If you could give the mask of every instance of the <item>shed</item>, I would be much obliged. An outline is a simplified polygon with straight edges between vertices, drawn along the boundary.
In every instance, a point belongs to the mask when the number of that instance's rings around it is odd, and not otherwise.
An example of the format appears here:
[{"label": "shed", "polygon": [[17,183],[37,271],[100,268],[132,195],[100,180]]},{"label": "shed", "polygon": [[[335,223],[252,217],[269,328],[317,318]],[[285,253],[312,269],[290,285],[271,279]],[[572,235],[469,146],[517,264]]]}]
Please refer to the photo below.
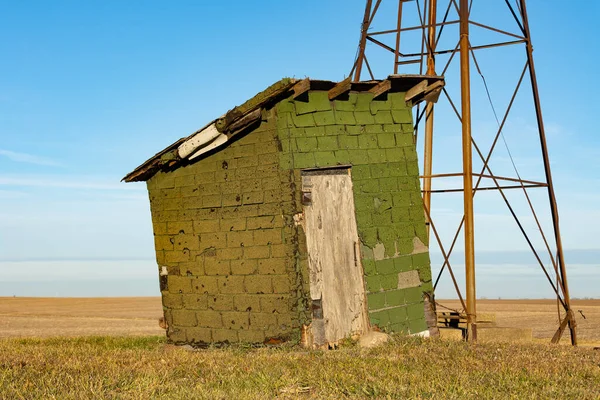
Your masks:
[{"label": "shed", "polygon": [[301,341],[311,347],[333,346],[341,339],[374,329],[425,335],[436,326],[430,304],[432,288],[427,236],[413,128],[412,106],[423,99],[436,100],[444,80],[435,76],[393,75],[384,80],[364,82],[283,79],[191,135],[178,140],[139,166],[124,178],[125,182],[146,181],[149,194],[159,278],[169,343],[203,345],[208,343]]}]

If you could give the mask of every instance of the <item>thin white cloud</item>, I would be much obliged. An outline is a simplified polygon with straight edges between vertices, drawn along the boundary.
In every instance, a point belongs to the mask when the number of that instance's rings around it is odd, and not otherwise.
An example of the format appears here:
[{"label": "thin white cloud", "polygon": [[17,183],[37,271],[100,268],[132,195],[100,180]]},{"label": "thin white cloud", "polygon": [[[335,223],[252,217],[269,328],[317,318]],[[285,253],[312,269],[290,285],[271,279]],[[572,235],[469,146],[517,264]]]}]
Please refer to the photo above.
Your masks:
[{"label": "thin white cloud", "polygon": [[0,149],[0,156],[3,156],[15,162],[26,163],[38,165],[49,166],[60,166],[61,164],[54,160],[47,158],[31,154],[11,151],[10,150]]},{"label": "thin white cloud", "polygon": [[105,179],[98,179],[97,177],[83,176],[77,176],[63,177],[59,176],[17,175],[5,175],[0,177],[0,186],[25,187],[54,188],[76,189],[85,190],[128,190],[139,191],[144,188],[137,185],[133,185],[121,183],[116,180],[112,181]]}]

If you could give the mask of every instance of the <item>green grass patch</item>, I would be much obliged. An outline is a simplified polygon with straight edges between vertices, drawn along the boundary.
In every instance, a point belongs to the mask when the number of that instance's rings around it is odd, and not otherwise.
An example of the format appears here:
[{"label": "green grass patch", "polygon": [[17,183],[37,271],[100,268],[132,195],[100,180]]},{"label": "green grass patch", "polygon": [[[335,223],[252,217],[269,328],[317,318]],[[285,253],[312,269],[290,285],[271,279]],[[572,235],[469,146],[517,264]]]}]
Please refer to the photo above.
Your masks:
[{"label": "green grass patch", "polygon": [[46,399],[117,398],[121,399],[172,398],[337,398],[560,398],[594,399],[600,397],[600,352],[588,349],[536,344],[478,344],[396,337],[391,343],[376,349],[366,350],[355,347],[350,341],[336,351],[310,351],[290,346],[265,348],[237,345],[193,351],[166,345],[162,337],[121,338],[107,337],[90,338],[18,339],[0,339],[0,399]]}]

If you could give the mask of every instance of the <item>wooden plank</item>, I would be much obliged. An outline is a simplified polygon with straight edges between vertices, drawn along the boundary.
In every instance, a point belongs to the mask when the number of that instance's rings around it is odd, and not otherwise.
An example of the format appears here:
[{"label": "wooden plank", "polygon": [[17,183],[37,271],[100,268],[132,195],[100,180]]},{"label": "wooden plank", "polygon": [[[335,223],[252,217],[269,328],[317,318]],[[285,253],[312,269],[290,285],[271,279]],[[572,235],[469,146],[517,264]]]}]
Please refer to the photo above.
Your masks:
[{"label": "wooden plank", "polygon": [[243,130],[261,118],[262,114],[262,109],[260,108],[253,111],[234,122],[227,127],[227,133],[231,133]]},{"label": "wooden plank", "polygon": [[338,83],[332,88],[328,91],[328,94],[329,100],[333,100],[342,95],[350,91],[352,83],[351,81],[351,77],[349,77]]},{"label": "wooden plank", "polygon": [[201,148],[193,154],[187,158],[191,160],[196,158],[203,154],[204,154],[217,148],[223,145],[228,141],[228,137],[224,134],[220,134],[217,138],[207,145]]},{"label": "wooden plank", "polygon": [[428,81],[425,79],[420,82],[407,91],[405,97],[405,101],[410,101],[416,97],[424,93],[424,92],[428,86]]},{"label": "wooden plank", "polygon": [[309,78],[306,78],[301,81],[297,83],[293,86],[293,91],[294,93],[292,97],[295,100],[310,90],[311,83]]},{"label": "wooden plank", "polygon": [[216,128],[214,123],[199,132],[194,135],[178,147],[178,153],[181,158],[187,158],[191,154],[201,147],[212,141],[221,134]]},{"label": "wooden plank", "polygon": [[314,345],[318,347],[334,343],[353,334],[365,333],[369,328],[363,279],[364,274],[359,254],[356,253],[356,245],[359,241],[356,222],[351,178],[349,174],[329,174],[324,170],[323,175],[313,174],[303,177],[303,190],[310,190],[312,201],[310,205],[304,207],[305,218],[304,222],[309,258],[309,272],[310,296],[313,303],[320,307],[321,319],[313,317],[311,327]]},{"label": "wooden plank", "polygon": [[373,94],[375,99],[386,93],[390,90],[391,90],[391,81],[389,80],[384,80],[369,90],[370,91],[368,92]]}]

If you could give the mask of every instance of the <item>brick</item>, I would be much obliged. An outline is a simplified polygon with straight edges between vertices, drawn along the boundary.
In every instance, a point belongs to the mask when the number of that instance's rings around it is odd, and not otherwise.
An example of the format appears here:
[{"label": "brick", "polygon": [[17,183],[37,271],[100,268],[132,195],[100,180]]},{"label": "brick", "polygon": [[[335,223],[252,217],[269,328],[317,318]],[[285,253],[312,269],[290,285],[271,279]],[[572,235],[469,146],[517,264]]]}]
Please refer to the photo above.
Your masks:
[{"label": "brick", "polygon": [[282,244],[282,233],[281,229],[265,229],[263,230],[258,230],[254,231],[254,243],[257,245]]},{"label": "brick", "polygon": [[[256,144],[246,144],[248,145],[244,145],[232,146],[232,148],[234,153],[234,157],[237,158],[254,156],[256,154],[255,145]],[[239,141],[238,144],[240,143]]]},{"label": "brick", "polygon": [[385,292],[386,296],[386,305],[389,307],[404,305],[405,300],[404,299],[404,291],[402,290],[391,290]]},{"label": "brick", "polygon": [[332,151],[318,151],[314,153],[315,165],[320,167],[327,166],[335,166],[337,163],[337,159],[335,153]]},{"label": "brick", "polygon": [[390,111],[384,110],[380,111],[378,111],[374,116],[376,125],[377,124],[393,124],[393,119]]},{"label": "brick", "polygon": [[257,294],[268,294],[273,293],[271,277],[267,276],[257,275],[251,276],[246,276],[244,281],[246,292],[250,294],[254,293]]},{"label": "brick", "polygon": [[317,144],[318,142],[316,137],[298,137],[300,138],[296,138],[296,143],[297,147],[300,152],[308,152],[313,151],[316,147],[317,149]]},{"label": "brick", "polygon": [[220,343],[236,343],[239,341],[238,334],[238,330],[228,329],[212,329],[212,338],[213,342]]},{"label": "brick", "polygon": [[259,274],[264,275],[269,275],[273,274],[277,275],[286,274],[286,258],[268,258],[266,259],[260,259],[258,262],[258,270]]},{"label": "brick", "polygon": [[380,309],[385,307],[385,293],[383,292],[380,292],[376,293],[372,293],[367,295],[367,299],[368,305],[369,310]]},{"label": "brick", "polygon": [[251,275],[257,271],[257,265],[258,265],[256,260],[248,259],[241,259],[239,260],[234,260],[230,261],[231,271],[232,275]]},{"label": "brick", "polygon": [[400,109],[398,110],[391,110],[392,119],[394,123],[404,123],[411,124],[412,122],[412,111],[409,109]]},{"label": "brick", "polygon": [[291,288],[290,279],[288,275],[282,275],[280,276],[273,276],[272,278],[273,292],[276,293],[289,293]]},{"label": "brick", "polygon": [[173,276],[168,276],[168,285],[170,293],[183,293],[183,294],[192,292],[191,287],[191,279],[187,277]]},{"label": "brick", "polygon": [[230,247],[246,247],[246,246],[250,247],[254,245],[253,233],[248,231],[232,231],[227,233],[227,246]]},{"label": "brick", "polygon": [[212,336],[211,329],[207,328],[199,328],[190,328],[186,329],[186,336],[187,342],[192,343],[196,343],[203,344],[212,342]]},{"label": "brick", "polygon": [[199,250],[199,237],[195,235],[191,234],[180,234],[176,235],[172,238],[173,240],[173,249],[177,251],[178,250],[182,250],[186,249],[191,250]]},{"label": "brick", "polygon": [[389,324],[389,319],[388,310],[383,310],[385,311],[370,312],[369,315],[371,323],[371,325],[376,326],[386,330]]},{"label": "brick", "polygon": [[229,311],[233,310],[234,306],[234,297],[228,294],[226,295],[212,295],[207,297],[207,309],[215,311]]},{"label": "brick", "polygon": [[168,222],[167,223],[167,233],[172,235],[174,234],[178,234],[183,233],[181,234],[189,233],[193,233],[193,226],[192,222],[184,221],[186,222],[180,221],[170,221]]},{"label": "brick", "polygon": [[391,274],[385,275],[380,275],[381,279],[381,285],[382,289],[387,290],[396,289],[398,286],[398,276],[395,272]]},{"label": "brick", "polygon": [[250,325],[251,329],[258,329],[262,330],[269,329],[277,325],[277,321],[276,316],[272,313],[250,313]]},{"label": "brick", "polygon": [[173,325],[179,327],[192,327],[197,325],[196,314],[194,311],[184,310],[172,310]]},{"label": "brick", "polygon": [[217,328],[221,328],[223,326],[221,317],[221,313],[219,311],[209,310],[205,310],[203,311],[196,311],[196,317],[198,322],[197,327]]},{"label": "brick", "polygon": [[349,135],[360,135],[364,133],[365,131],[365,126],[355,125],[346,125],[345,128],[346,133]]},{"label": "brick", "polygon": [[327,133],[327,128],[334,127],[333,125],[329,125],[327,126],[323,126],[309,127],[305,128],[305,135],[306,137],[310,137],[325,136]]},{"label": "brick", "polygon": [[234,330],[247,329],[249,328],[249,312],[231,312],[223,312],[222,314],[223,326],[230,329]]},{"label": "brick", "polygon": [[221,275],[223,276],[228,275],[231,273],[229,261],[213,257],[209,258],[207,257],[204,261],[204,268],[206,275]]},{"label": "brick", "polygon": [[377,137],[376,135],[359,135],[358,138],[358,147],[361,149],[371,149],[378,148]]},{"label": "brick", "polygon": [[287,300],[287,296],[279,295],[273,295],[269,296],[262,296],[260,300],[261,304],[261,311],[267,313],[285,313],[289,312],[288,302]]},{"label": "brick", "polygon": [[198,220],[193,222],[193,232],[196,234],[215,232],[219,231],[219,220],[216,219],[212,220]]},{"label": "brick", "polygon": [[[335,125],[338,118],[337,113],[336,113],[332,110],[328,111],[321,111],[313,113],[315,124],[318,126]],[[343,111],[340,112],[343,113]]]},{"label": "brick", "polygon": [[235,295],[233,299],[233,310],[237,311],[256,312],[260,312],[260,296],[256,295],[248,295],[245,294],[241,295]]},{"label": "brick", "polygon": [[265,338],[264,332],[261,330],[239,330],[238,333],[239,341],[245,343],[260,343],[264,342]]},{"label": "brick", "polygon": [[377,272],[382,275],[391,274],[397,272],[396,268],[395,270],[394,259],[392,258],[387,258],[389,259],[380,260],[376,261],[376,264]]},{"label": "brick", "polygon": [[183,305],[186,310],[202,310],[207,308],[207,296],[204,294],[186,294],[182,295],[182,299]]},{"label": "brick", "polygon": [[218,293],[218,285],[217,278],[213,276],[202,276],[191,280],[191,284],[192,288],[195,293],[203,293],[214,294]]},{"label": "brick", "polygon": [[373,100],[373,95],[369,93],[365,92],[361,93],[357,93],[357,100],[355,106],[355,111],[370,111],[370,105]]},{"label": "brick", "polygon": [[[418,287],[412,287],[414,288],[409,288],[405,289],[405,300],[407,304],[412,304],[421,302],[421,304],[423,300],[422,298],[423,294],[422,288]],[[423,312],[422,309],[421,312]]]},{"label": "brick", "polygon": [[379,133],[381,134],[377,134],[377,139],[379,148],[392,148],[396,147],[396,142],[394,134],[390,133]]},{"label": "brick", "polygon": [[387,161],[388,159],[386,154],[386,150],[384,149],[374,148],[376,149],[371,149],[367,150],[368,158],[369,162],[372,163],[383,163]]},{"label": "brick", "polygon": [[405,322],[408,318],[407,309],[406,307],[396,307],[389,310],[388,310],[390,322],[391,324],[401,323]]},{"label": "brick", "polygon": [[369,293],[375,293],[380,291],[381,289],[380,276],[371,274],[372,275],[365,276],[365,278],[366,288]]},{"label": "brick", "polygon": [[243,254],[245,259],[256,259],[267,258],[270,256],[269,247],[265,245],[263,246],[257,246],[245,247],[244,250]]},{"label": "brick", "polygon": [[162,304],[165,308],[174,309],[179,309],[183,307],[183,295],[181,294],[175,294],[167,292],[163,292],[162,295]]},{"label": "brick", "polygon": [[385,193],[387,193],[398,190],[398,182],[396,178],[395,177],[392,177],[388,178],[380,178],[379,181],[380,190]]},{"label": "brick", "polygon": [[220,293],[245,293],[245,288],[244,281],[245,277],[243,276],[230,275],[225,277],[219,277],[218,280],[219,289]]},{"label": "brick", "polygon": [[292,119],[293,123],[295,126],[300,128],[305,127],[315,126],[315,121],[311,112],[310,114],[306,114],[300,115],[292,114]]},{"label": "brick", "polygon": [[314,167],[315,165],[314,155],[311,151],[311,153],[297,153],[293,155],[293,164],[294,168],[300,168],[298,169]]}]

